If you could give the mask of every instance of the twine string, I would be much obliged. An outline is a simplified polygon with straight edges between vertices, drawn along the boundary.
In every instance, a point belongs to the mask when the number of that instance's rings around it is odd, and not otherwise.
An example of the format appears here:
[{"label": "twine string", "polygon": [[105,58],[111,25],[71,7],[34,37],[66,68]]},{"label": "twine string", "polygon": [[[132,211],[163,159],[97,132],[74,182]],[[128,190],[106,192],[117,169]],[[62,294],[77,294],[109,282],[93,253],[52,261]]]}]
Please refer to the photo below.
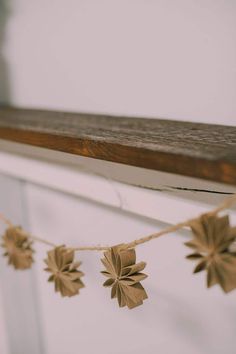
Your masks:
[{"label": "twine string", "polygon": [[[191,226],[192,223],[196,221],[200,218],[202,214],[200,216],[195,218],[184,221],[170,226],[158,232],[141,238],[128,243],[123,247],[127,248],[131,248],[144,243],[148,242],[161,236],[170,233],[177,231],[182,228]],[[212,215],[212,216],[216,215],[221,211],[225,210],[229,208],[235,203],[236,203],[236,194],[226,199],[214,209],[204,214]]]},{"label": "twine string", "polygon": [[39,242],[52,247],[56,247],[57,245],[51,242],[41,238],[37,237],[33,235],[29,234],[29,238],[30,238],[35,241]]},{"label": "twine string", "polygon": [[190,226],[192,222],[198,219],[199,218],[195,218],[195,219],[188,220],[184,222],[181,222],[177,224],[169,226],[166,228],[156,233],[140,238],[133,241],[129,243],[125,244],[124,248],[131,248],[139,245],[150,241],[166,234],[171,233],[177,231],[182,228],[188,226]]},{"label": "twine string", "polygon": [[1,212],[0,214],[0,218],[8,227],[12,227],[13,225]]},{"label": "twine string", "polygon": [[[185,227],[190,227],[192,223],[198,220],[203,214],[201,214],[200,216],[169,226],[159,232],[148,235],[124,244],[123,248],[127,249],[128,248],[132,248],[167,234],[172,233],[181,229]],[[215,208],[208,212],[204,214],[212,215],[212,216],[216,215],[220,212],[228,209],[236,203],[236,193],[226,199]],[[110,249],[110,246],[83,246],[79,247],[69,247],[75,251],[102,251]],[[52,247],[56,247],[57,245],[47,240],[37,237],[33,235],[29,234],[29,238],[33,240],[44,244]],[[9,228],[14,226],[4,215],[0,213],[0,218]]]}]

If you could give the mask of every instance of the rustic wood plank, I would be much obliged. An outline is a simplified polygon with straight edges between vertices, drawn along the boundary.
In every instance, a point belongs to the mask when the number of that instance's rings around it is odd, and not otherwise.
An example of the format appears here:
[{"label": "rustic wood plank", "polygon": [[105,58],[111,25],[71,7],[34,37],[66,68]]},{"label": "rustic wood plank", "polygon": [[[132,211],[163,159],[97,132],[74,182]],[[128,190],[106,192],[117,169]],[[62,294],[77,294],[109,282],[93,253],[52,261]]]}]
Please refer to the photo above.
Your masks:
[{"label": "rustic wood plank", "polygon": [[0,138],[8,140],[99,159],[147,168],[162,171],[236,185],[236,127],[156,119],[132,118],[76,113],[71,113],[0,107]]}]

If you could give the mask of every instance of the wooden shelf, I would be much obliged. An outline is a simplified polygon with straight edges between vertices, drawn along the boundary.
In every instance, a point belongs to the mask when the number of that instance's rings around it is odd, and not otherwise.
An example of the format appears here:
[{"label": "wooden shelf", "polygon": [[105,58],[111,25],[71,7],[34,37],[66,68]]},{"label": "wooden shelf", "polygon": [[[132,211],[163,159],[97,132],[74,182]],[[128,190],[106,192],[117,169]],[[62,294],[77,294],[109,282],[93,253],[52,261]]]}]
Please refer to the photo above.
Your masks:
[{"label": "wooden shelf", "polygon": [[24,109],[8,107],[0,107],[0,138],[12,141],[99,159],[183,175],[236,185],[236,127],[185,122],[157,119],[131,118],[77,113],[70,113]]}]

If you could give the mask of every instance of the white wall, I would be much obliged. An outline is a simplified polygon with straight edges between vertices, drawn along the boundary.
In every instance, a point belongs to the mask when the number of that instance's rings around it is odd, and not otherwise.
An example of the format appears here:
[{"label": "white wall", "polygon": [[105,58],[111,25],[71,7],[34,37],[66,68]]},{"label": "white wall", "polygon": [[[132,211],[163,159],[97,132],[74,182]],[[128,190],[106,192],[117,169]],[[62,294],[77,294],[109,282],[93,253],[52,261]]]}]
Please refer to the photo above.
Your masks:
[{"label": "white wall", "polygon": [[64,110],[105,112],[110,113],[179,119],[236,125],[236,2],[232,0],[71,0],[40,0],[7,0],[7,5],[11,9],[6,30],[4,53],[8,67],[10,84],[10,96],[14,105],[50,107]]},{"label": "white wall", "polygon": [[[148,293],[149,299],[140,307],[133,310],[120,309],[115,300],[110,300],[110,290],[102,287],[104,279],[100,272],[103,268],[100,261],[102,254],[87,252],[78,253],[76,257],[84,262],[81,267],[85,273],[84,281],[86,286],[78,297],[63,299],[54,292],[52,283],[47,283],[48,274],[42,271],[44,267],[43,261],[47,247],[39,245],[35,246],[37,250],[35,267],[38,281],[39,296],[42,312],[45,345],[48,354],[75,354],[80,351],[84,354],[100,353],[105,354],[152,354],[156,353],[169,354],[173,353],[180,354],[235,354],[235,292],[226,295],[217,287],[207,290],[205,286],[205,273],[193,276],[193,263],[184,258],[190,252],[183,244],[187,237],[182,234],[177,235],[173,234],[137,248],[137,259],[147,261],[146,273],[150,276],[143,283]],[[52,241],[61,244],[66,240],[69,245],[98,244],[117,244],[125,240],[131,240],[139,236],[154,232],[165,225],[139,217],[78,198],[71,197],[29,184],[26,189],[27,207],[31,232],[43,236]]]},{"label": "white wall", "polygon": [[2,295],[0,290],[0,353],[5,354],[9,353],[8,348],[8,337],[6,329],[5,315],[4,310],[2,299]]},{"label": "white wall", "polygon": [[[76,354],[79,350],[84,354],[102,353],[107,354],[152,354],[158,352],[169,354],[175,353],[180,354],[235,354],[235,292],[225,295],[217,286],[207,291],[205,284],[207,274],[192,275],[193,263],[185,259],[188,250],[183,244],[188,234],[187,232],[166,236],[137,248],[137,258],[147,262],[146,271],[149,277],[143,282],[149,297],[142,306],[132,310],[120,309],[115,300],[110,300],[110,290],[102,287],[103,277],[100,272],[103,268],[100,259],[103,253],[89,252],[78,252],[75,257],[83,262],[82,269],[85,273],[84,281],[86,285],[79,296],[64,299],[54,293],[53,284],[47,282],[48,274],[42,270],[46,267],[43,261],[49,248],[35,243],[35,263],[32,271],[16,272],[6,265],[6,260],[0,257],[0,288],[3,294],[1,323],[6,321],[5,342],[10,344],[10,350],[0,354]],[[120,195],[120,206],[111,207],[80,197],[79,191],[84,183],[78,171],[78,183],[74,185],[77,196],[60,192],[60,182],[55,190],[47,187],[43,178],[41,186],[28,182],[24,183],[8,177],[0,177],[0,210],[17,224],[22,224],[35,235],[48,239],[57,244],[65,243],[69,246],[92,244],[118,244],[156,231],[165,226],[164,224],[121,209],[123,205],[128,206],[133,197],[128,190]],[[167,195],[170,201],[168,209],[164,202],[165,194],[152,191],[159,203],[155,205],[157,219],[166,210],[166,221],[176,222],[176,208],[178,212],[179,221],[191,216],[179,209],[183,200],[178,205],[178,198],[172,196],[175,203],[171,203],[171,197]],[[195,216],[201,208],[206,208],[205,204],[189,200],[189,211]],[[116,190],[117,185],[111,185],[111,190],[104,188],[111,198]],[[41,175],[47,175],[49,167],[41,163]],[[232,224],[236,223],[236,214],[232,212]],[[37,168],[36,163],[31,166],[38,175]],[[145,200],[137,199],[137,203],[141,202],[145,204]],[[87,183],[93,183],[90,177]],[[39,178],[36,183],[41,183]]]}]

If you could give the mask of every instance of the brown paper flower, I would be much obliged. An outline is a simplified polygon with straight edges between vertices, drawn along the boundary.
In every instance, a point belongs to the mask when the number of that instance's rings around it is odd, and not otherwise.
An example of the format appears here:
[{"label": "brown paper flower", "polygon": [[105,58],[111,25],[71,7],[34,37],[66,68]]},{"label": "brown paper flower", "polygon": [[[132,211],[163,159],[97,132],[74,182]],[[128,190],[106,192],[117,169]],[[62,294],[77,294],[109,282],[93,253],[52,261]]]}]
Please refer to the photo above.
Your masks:
[{"label": "brown paper flower", "polygon": [[15,269],[21,269],[21,270],[30,268],[33,262],[33,256],[32,241],[29,240],[28,235],[21,227],[12,226],[8,228],[2,238],[3,240],[2,247],[6,249],[4,256],[8,257],[8,264],[12,264]]},{"label": "brown paper flower", "polygon": [[105,276],[109,278],[102,284],[106,287],[112,287],[111,294],[111,298],[117,298],[120,307],[128,306],[129,310],[144,303],[142,301],[148,297],[145,291],[140,282],[148,276],[140,272],[146,267],[146,262],[141,262],[136,264],[136,258],[135,249],[122,249],[122,245],[118,245],[113,247],[104,253],[105,258],[101,259],[102,262],[106,269],[107,270],[100,272]]},{"label": "brown paper flower", "polygon": [[236,288],[236,252],[231,251],[230,247],[236,238],[236,228],[231,228],[229,222],[228,216],[219,217],[217,216],[212,216],[205,214],[197,221],[190,225],[194,235],[194,239],[185,243],[188,247],[193,248],[196,252],[187,256],[188,259],[197,260],[199,261],[194,271],[196,273],[206,269],[207,272],[207,287],[210,287],[216,284],[220,285],[224,292],[229,292]]},{"label": "brown paper flower", "polygon": [[55,282],[55,291],[57,292],[59,291],[63,297],[66,296],[70,297],[79,294],[79,290],[84,287],[84,285],[80,278],[84,275],[82,272],[76,269],[81,265],[81,262],[73,262],[74,258],[74,250],[66,247],[62,245],[54,248],[54,249],[48,252],[48,258],[44,260],[48,267],[45,270],[52,273],[48,280],[50,282]]}]

